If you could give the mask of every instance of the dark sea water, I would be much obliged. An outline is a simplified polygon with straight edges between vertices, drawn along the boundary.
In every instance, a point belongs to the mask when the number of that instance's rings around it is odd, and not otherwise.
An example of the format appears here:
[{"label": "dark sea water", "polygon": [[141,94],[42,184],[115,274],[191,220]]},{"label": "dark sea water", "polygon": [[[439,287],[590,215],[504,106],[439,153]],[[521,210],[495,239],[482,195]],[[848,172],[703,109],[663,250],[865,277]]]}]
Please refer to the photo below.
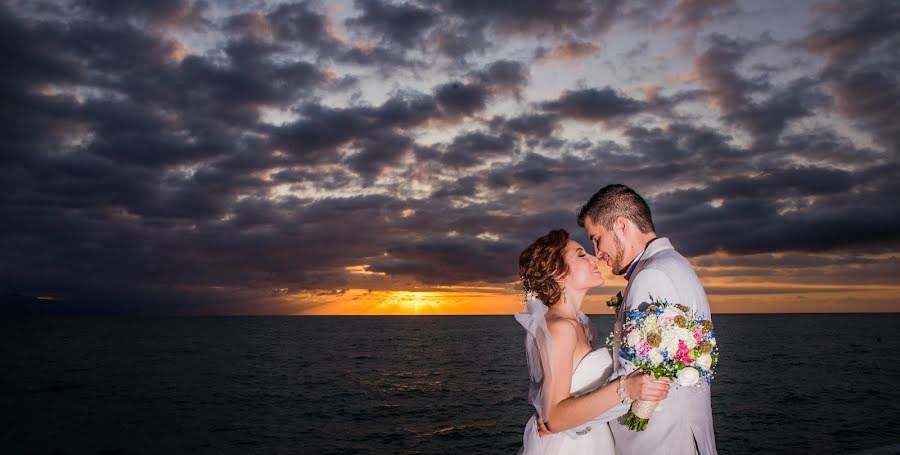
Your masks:
[{"label": "dark sea water", "polygon": [[[184,453],[437,454],[516,453],[525,423],[532,413],[526,401],[528,380],[523,349],[524,332],[511,316],[472,316],[464,317],[246,317],[130,319],[17,319],[0,321],[0,453]],[[712,394],[717,444],[721,454],[768,453],[855,453],[872,448],[895,446],[884,453],[900,453],[900,314],[845,314],[837,315],[714,315],[722,357]],[[592,316],[599,333],[609,332],[612,316]]]}]

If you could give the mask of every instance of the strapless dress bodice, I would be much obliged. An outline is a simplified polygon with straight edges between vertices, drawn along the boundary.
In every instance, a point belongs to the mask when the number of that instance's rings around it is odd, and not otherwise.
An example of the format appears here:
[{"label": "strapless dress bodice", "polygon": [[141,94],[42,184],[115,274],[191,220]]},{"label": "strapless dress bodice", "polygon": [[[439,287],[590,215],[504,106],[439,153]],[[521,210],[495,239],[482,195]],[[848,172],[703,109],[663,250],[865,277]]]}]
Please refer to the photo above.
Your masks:
[{"label": "strapless dress bodice", "polygon": [[608,349],[604,348],[600,348],[587,354],[576,367],[571,380],[570,395],[577,396],[593,390],[605,384],[612,373],[612,359]]}]

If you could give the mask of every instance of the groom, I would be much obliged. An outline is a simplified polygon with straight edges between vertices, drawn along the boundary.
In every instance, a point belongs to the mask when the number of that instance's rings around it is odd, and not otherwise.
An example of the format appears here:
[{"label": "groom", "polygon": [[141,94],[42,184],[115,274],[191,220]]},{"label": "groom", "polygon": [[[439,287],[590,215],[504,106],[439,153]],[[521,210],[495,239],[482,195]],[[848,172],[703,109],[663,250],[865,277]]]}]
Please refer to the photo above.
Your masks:
[{"label": "groom", "polygon": [[[634,370],[634,366],[617,355],[620,349],[622,326],[626,312],[636,309],[642,310],[659,297],[688,306],[704,319],[710,319],[710,310],[704,290],[689,262],[674,250],[668,238],[657,238],[648,205],[640,195],[626,185],[609,185],[596,192],[582,208],[578,216],[579,226],[583,227],[593,243],[596,256],[610,266],[614,274],[623,276],[629,282],[623,294],[624,301],[617,311],[613,352],[615,370],[610,381]],[[705,386],[701,389],[672,387],[666,400],[660,403],[643,432],[635,432],[623,425],[624,417],[610,423],[617,451],[621,454],[716,454],[709,387]]]}]

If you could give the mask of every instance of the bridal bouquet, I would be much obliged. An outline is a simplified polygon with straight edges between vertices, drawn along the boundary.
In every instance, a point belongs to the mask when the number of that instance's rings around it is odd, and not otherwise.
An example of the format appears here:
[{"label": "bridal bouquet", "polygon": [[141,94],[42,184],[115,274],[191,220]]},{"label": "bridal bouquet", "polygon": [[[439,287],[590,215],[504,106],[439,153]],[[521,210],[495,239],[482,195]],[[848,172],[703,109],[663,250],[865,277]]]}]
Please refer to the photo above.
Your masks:
[{"label": "bridal bouquet", "polygon": [[[672,304],[663,299],[658,299],[656,303],[651,305],[644,311],[630,311],[623,326],[623,341],[620,355],[644,372],[653,374],[656,378],[663,377],[673,378],[678,385],[688,387],[692,386],[700,387],[711,382],[717,362],[718,352],[712,322],[699,317],[686,306],[679,304]],[[643,431],[658,402],[634,401],[624,423],[628,428],[637,431]]]}]

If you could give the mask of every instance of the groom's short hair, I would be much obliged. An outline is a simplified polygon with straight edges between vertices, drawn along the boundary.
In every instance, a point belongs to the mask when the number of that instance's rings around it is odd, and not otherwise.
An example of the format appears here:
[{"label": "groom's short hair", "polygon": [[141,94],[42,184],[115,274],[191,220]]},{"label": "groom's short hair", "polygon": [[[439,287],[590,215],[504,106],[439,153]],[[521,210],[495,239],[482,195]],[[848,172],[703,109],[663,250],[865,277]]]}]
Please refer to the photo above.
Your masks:
[{"label": "groom's short hair", "polygon": [[585,218],[590,218],[592,223],[602,225],[606,230],[611,230],[616,219],[621,216],[634,222],[643,234],[656,232],[649,207],[643,198],[628,186],[620,184],[606,185],[595,193],[581,209],[577,219],[580,227],[585,227]]}]

